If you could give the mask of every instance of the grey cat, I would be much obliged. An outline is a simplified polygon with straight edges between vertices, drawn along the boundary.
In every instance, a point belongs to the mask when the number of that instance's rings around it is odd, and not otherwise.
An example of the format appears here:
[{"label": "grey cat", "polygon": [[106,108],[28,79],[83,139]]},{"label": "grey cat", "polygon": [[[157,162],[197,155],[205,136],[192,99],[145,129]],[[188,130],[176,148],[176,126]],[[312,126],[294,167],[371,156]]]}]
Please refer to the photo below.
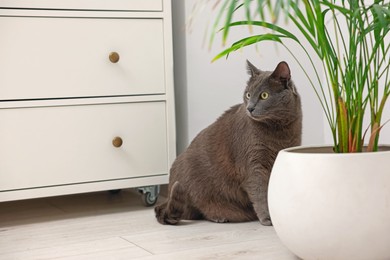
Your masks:
[{"label": "grey cat", "polygon": [[177,157],[171,168],[168,190],[169,197],[166,202],[155,208],[157,221],[163,224],[176,224],[182,219],[190,220],[199,219],[205,219],[215,222],[240,222],[258,220],[264,225],[272,225],[268,209],[267,196],[268,184],[272,167],[278,151],[288,147],[301,145],[302,117],[300,97],[291,79],[289,65],[285,62],[280,62],[273,72],[261,71],[247,60],[247,68],[250,75],[244,94],[244,102],[229,109],[215,122],[199,133],[191,143],[187,150]]}]

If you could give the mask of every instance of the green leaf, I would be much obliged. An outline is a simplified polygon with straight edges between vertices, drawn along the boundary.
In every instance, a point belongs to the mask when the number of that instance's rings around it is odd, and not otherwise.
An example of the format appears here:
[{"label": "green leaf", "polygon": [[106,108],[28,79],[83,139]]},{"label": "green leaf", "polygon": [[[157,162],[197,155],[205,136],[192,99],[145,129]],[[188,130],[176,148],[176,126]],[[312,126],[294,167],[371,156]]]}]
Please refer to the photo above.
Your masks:
[{"label": "green leaf", "polygon": [[297,37],[293,34],[285,29],[282,28],[274,24],[265,22],[263,21],[251,21],[253,22],[245,21],[236,21],[238,22],[234,22],[228,25],[230,27],[248,25],[259,26],[265,28],[275,31],[282,34],[291,39],[299,43],[299,41]]},{"label": "green leaf", "polygon": [[328,1],[321,1],[321,4],[328,7],[332,10],[339,11],[341,14],[349,19],[350,15],[352,14],[351,11],[343,6],[340,6]]},{"label": "green leaf", "polygon": [[250,6],[251,0],[244,0],[244,4],[246,17],[247,21],[251,22],[252,20],[250,12]]},{"label": "green leaf", "polygon": [[233,52],[243,48],[244,47],[261,42],[262,41],[272,41],[282,43],[282,42],[281,38],[285,38],[287,36],[282,35],[272,34],[263,34],[261,35],[257,35],[248,37],[240,40],[234,43],[231,47],[226,49],[215,56],[212,61],[213,62],[221,58],[222,57],[226,56]]},{"label": "green leaf", "polygon": [[[221,19],[223,14],[225,11],[225,9],[229,3],[230,0],[225,0],[222,6],[221,6],[216,18],[215,18],[212,31],[209,42],[209,46],[211,46],[214,41],[214,39],[215,35],[218,30],[216,29],[219,27],[219,23]],[[234,1],[236,0],[232,0]]]},{"label": "green leaf", "polygon": [[226,43],[227,37],[228,36],[230,27],[228,25],[231,23],[233,15],[236,9],[237,2],[236,0],[232,0],[227,11],[227,12],[224,29],[223,32],[223,37],[222,39],[223,43]]},{"label": "green leaf", "polygon": [[290,14],[289,18],[296,26],[304,36],[313,49],[317,54],[322,61],[324,57],[317,45],[316,43],[310,34],[306,32],[305,28],[291,15]]}]

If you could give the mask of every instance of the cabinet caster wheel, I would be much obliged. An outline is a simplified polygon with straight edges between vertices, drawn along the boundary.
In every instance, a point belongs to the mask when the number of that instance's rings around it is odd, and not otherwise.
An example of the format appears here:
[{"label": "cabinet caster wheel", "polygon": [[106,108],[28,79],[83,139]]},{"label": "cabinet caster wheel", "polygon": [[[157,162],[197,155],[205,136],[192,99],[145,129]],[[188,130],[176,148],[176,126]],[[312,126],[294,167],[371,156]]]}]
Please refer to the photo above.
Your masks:
[{"label": "cabinet caster wheel", "polygon": [[157,197],[155,197],[153,198],[152,194],[149,192],[147,192],[142,195],[142,200],[144,204],[144,205],[149,207],[155,205],[157,201]]},{"label": "cabinet caster wheel", "polygon": [[142,195],[142,201],[145,206],[149,207],[155,205],[157,201],[159,193],[160,188],[159,185],[154,185],[156,186],[150,186],[138,188],[138,190]]}]

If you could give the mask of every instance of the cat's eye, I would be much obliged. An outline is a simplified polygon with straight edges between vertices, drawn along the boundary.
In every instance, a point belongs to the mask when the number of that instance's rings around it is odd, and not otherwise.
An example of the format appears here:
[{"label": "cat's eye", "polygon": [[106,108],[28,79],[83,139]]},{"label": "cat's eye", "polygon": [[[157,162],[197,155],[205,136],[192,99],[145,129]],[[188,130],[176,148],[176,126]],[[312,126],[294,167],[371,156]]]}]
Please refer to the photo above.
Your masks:
[{"label": "cat's eye", "polygon": [[249,92],[246,92],[245,97],[248,99],[250,99],[251,95]]},{"label": "cat's eye", "polygon": [[269,95],[268,92],[262,92],[260,96],[261,99],[264,100],[268,99]]}]

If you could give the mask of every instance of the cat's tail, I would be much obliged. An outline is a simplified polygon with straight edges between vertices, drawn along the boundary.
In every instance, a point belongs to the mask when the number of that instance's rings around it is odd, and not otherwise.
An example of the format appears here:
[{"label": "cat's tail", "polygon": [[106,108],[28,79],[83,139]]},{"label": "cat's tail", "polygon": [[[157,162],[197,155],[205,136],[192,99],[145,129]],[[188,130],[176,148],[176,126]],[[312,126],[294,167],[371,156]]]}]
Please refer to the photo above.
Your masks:
[{"label": "cat's tail", "polygon": [[158,223],[165,224],[174,225],[178,223],[182,217],[185,209],[185,194],[180,184],[177,180],[172,186],[169,196],[168,200],[164,203],[156,207],[155,208],[155,212]]}]

